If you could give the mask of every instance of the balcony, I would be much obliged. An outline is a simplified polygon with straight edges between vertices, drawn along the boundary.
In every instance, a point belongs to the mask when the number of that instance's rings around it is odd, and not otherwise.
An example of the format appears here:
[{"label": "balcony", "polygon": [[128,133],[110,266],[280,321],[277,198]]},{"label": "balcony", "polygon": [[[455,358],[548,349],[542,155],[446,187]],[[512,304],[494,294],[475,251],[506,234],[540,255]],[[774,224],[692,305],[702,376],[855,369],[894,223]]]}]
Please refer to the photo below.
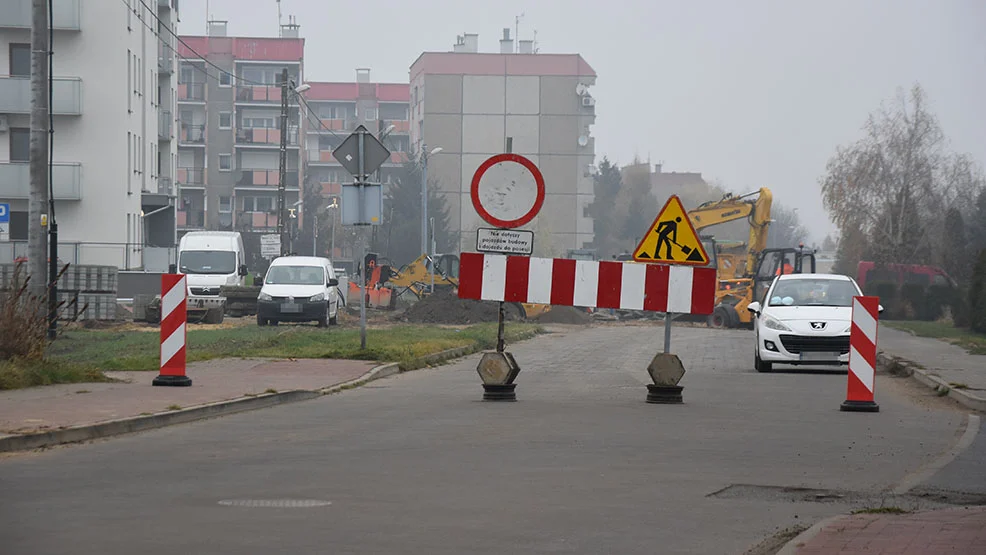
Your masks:
[{"label": "balcony", "polygon": [[340,196],[341,194],[342,184],[334,182],[323,182],[319,183],[321,194],[328,197],[333,196]]},{"label": "balcony", "polygon": [[158,70],[160,75],[169,75],[173,72],[175,56],[173,50],[162,42],[159,42],[158,49]]},{"label": "balcony", "polygon": [[308,133],[330,133],[330,131],[345,131],[355,127],[349,120],[344,119],[324,118],[320,118],[318,121],[322,124],[320,125],[311,123],[308,128]]},{"label": "balcony", "polygon": [[[0,162],[0,199],[23,200],[29,198],[29,191],[30,175],[28,162]],[[55,200],[81,200],[81,163],[55,163],[52,168],[52,182]]]},{"label": "balcony", "polygon": [[[236,182],[236,187],[277,187],[279,184],[279,170],[257,169],[243,169],[238,171],[239,177]],[[297,189],[299,185],[299,172],[296,170],[290,170],[286,172],[286,189]]]},{"label": "balcony", "polygon": [[[30,114],[31,107],[30,82],[29,77],[11,76],[0,76],[0,114]],[[69,115],[76,116],[82,114],[81,95],[81,79],[73,77],[55,77],[53,81],[52,114],[57,115]]]},{"label": "balcony", "polygon": [[195,125],[187,124],[183,122],[179,122],[179,130],[180,128],[179,141],[179,145],[204,146],[205,142],[205,125]]},{"label": "balcony", "polygon": [[381,127],[381,131],[386,129],[393,124],[394,128],[391,132],[391,134],[408,134],[410,127],[410,122],[406,120],[383,120]]},{"label": "balcony", "polygon": [[273,230],[277,228],[278,218],[276,212],[241,212],[236,213],[236,225],[237,229],[248,230]]},{"label": "balcony", "polygon": [[407,153],[395,151],[391,153],[388,162],[392,164],[402,164],[409,160]]},{"label": "balcony", "polygon": [[[238,128],[236,132],[236,146],[243,146],[247,145],[254,146],[260,146],[265,145],[276,146],[280,145],[281,136],[280,129],[276,128]],[[288,130],[287,143],[290,146],[298,146],[298,126],[289,126]]]},{"label": "balcony", "polygon": [[[31,29],[31,0],[3,0],[0,4],[0,28]],[[81,0],[53,0],[52,5],[53,29],[58,30],[81,31]]]},{"label": "balcony", "polygon": [[236,89],[236,102],[271,103],[281,103],[281,86],[238,86]]},{"label": "balcony", "polygon": [[205,226],[205,214],[204,210],[179,210],[177,213],[177,226],[181,229],[203,229]]},{"label": "balcony", "polygon": [[170,177],[158,176],[157,181],[157,193],[170,196],[174,196],[174,185],[172,180]]},{"label": "balcony", "polygon": [[205,168],[183,167],[177,168],[176,182],[179,186],[200,187],[204,187],[206,183],[205,180]]},{"label": "balcony", "polygon": [[308,149],[307,152],[308,163],[315,165],[340,164],[335,160],[332,154],[332,150],[314,149]]},{"label": "balcony", "polygon": [[177,96],[179,102],[205,102],[205,83],[180,83],[177,87]]},{"label": "balcony", "polygon": [[171,110],[159,110],[158,135],[159,140],[170,140],[172,137],[172,125],[173,119]]}]

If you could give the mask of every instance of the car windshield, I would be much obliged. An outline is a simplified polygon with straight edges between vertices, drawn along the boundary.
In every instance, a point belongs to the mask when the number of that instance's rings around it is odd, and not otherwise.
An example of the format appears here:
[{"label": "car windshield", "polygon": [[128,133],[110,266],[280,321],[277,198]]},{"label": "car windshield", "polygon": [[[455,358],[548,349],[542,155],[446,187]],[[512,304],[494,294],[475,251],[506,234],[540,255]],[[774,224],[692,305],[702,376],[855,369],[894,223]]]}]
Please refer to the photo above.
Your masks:
[{"label": "car windshield", "polygon": [[770,294],[769,306],[820,306],[851,307],[853,296],[860,294],[849,280],[829,279],[799,279],[795,280],[779,280]]},{"label": "car windshield", "polygon": [[236,270],[236,253],[229,251],[183,251],[180,255],[179,265],[181,273],[188,274],[233,274]]},{"label": "car windshield", "polygon": [[324,272],[323,268],[315,266],[275,266],[270,268],[265,281],[266,284],[288,285],[322,285],[325,283],[324,278]]}]

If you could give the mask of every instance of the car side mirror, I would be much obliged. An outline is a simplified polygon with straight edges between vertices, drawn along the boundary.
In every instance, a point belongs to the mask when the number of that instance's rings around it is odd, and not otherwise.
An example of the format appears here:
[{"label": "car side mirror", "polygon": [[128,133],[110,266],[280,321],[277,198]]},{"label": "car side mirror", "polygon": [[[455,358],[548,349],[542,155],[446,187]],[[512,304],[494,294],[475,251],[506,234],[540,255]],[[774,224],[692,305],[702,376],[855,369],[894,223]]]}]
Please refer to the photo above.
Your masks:
[{"label": "car side mirror", "polygon": [[238,273],[239,276],[247,276],[248,274],[248,270],[247,265],[243,264],[239,266]]},{"label": "car side mirror", "polygon": [[339,280],[335,278],[330,278],[328,281],[328,286],[338,286],[339,284]]},{"label": "car side mirror", "polygon": [[761,310],[761,304],[757,300],[748,304],[747,309],[749,312],[755,315],[759,315]]},{"label": "car side mirror", "polygon": [[882,313],[884,311],[884,307],[882,305],[878,305],[878,313]]}]

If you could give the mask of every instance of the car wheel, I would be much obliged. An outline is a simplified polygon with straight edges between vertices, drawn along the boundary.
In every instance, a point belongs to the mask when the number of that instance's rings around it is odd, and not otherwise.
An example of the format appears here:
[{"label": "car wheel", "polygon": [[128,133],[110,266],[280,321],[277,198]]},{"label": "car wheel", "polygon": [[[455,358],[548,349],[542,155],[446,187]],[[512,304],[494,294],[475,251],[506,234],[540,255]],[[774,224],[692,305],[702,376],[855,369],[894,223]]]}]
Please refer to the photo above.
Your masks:
[{"label": "car wheel", "polygon": [[257,324],[262,327],[267,326],[269,322],[266,319],[262,318],[260,314],[258,312],[257,317]]},{"label": "car wheel", "polygon": [[225,311],[223,307],[218,308],[210,309],[206,312],[204,319],[204,323],[209,324],[221,324],[224,320],[224,315]]},{"label": "car wheel", "polygon": [[337,303],[336,311],[335,315],[331,316],[328,320],[328,324],[332,326],[338,325],[338,305]]},{"label": "car wheel", "polygon": [[757,372],[764,373],[768,373],[772,371],[772,363],[763,361],[760,357],[759,352],[759,344],[755,356],[755,363],[754,365]]},{"label": "car wheel", "polygon": [[329,316],[330,305],[327,301],[326,305],[325,312],[318,320],[317,323],[318,327],[322,327],[323,328],[327,326],[330,319]]}]

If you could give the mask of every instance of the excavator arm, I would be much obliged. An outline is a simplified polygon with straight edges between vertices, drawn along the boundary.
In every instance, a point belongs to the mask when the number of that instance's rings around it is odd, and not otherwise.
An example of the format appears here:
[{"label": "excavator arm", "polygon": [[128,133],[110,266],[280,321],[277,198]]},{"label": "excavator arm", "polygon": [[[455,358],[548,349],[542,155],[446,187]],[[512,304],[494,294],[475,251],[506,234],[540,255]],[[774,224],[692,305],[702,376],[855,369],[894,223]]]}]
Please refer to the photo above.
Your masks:
[{"label": "excavator arm", "polygon": [[720,200],[707,202],[688,212],[689,219],[697,232],[705,228],[745,218],[749,220],[750,228],[747,246],[747,254],[746,269],[753,268],[759,252],[766,248],[768,230],[771,217],[772,193],[768,188],[764,187],[755,192],[737,196],[728,193]]}]

